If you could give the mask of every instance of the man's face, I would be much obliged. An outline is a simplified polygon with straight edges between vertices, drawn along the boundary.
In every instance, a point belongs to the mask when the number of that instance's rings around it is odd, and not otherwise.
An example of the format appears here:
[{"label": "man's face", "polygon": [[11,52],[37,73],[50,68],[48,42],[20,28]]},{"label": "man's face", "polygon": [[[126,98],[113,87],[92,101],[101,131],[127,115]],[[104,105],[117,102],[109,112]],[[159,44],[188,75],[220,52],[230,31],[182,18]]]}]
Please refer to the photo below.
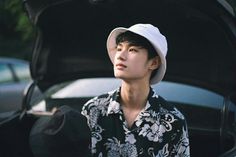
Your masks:
[{"label": "man's face", "polygon": [[148,54],[147,50],[139,46],[136,46],[132,45],[128,42],[122,42],[117,45],[115,57],[114,62],[114,73],[115,77],[119,78],[126,81],[130,81],[141,80],[145,79],[149,80],[150,75],[152,70],[150,69],[151,63],[152,65],[151,60],[148,60]]}]

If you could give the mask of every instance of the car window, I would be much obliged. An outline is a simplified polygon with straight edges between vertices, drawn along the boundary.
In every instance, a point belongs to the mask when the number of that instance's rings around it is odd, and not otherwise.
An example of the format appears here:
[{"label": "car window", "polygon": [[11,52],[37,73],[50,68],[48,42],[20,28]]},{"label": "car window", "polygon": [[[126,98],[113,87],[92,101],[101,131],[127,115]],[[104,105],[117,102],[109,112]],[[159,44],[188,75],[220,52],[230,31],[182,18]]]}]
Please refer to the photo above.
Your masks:
[{"label": "car window", "polygon": [[16,76],[20,82],[27,81],[31,80],[30,79],[30,75],[29,66],[28,64],[13,64],[12,67],[14,69]]},{"label": "car window", "polygon": [[159,94],[164,97],[169,101],[179,103],[190,104],[190,105],[206,107],[212,108],[216,108],[221,109],[223,106],[224,97],[219,94],[209,90],[195,86],[179,83],[165,81],[161,83],[153,86],[153,87],[157,93],[161,93]]},{"label": "car window", "polygon": [[92,97],[97,96],[101,94],[106,93],[113,90],[117,89],[120,85],[121,81],[119,79],[109,78],[91,78],[89,79],[81,79],[77,80],[57,91],[53,94],[50,96],[53,98],[62,98],[85,97]]},{"label": "car window", "polygon": [[[37,108],[37,105],[40,109],[45,108],[45,103],[44,99],[58,99],[73,98],[94,97],[108,92],[116,89],[120,86],[121,82],[119,79],[111,78],[91,78],[87,79],[79,79],[70,83],[58,84],[60,85],[55,85],[45,92],[42,98],[43,100],[38,101],[30,105]],[[162,81],[162,82],[156,85],[152,86],[157,94],[163,97],[168,101],[176,103],[189,105],[194,106],[198,106],[210,108],[221,109],[224,101],[224,97],[214,92],[201,88],[189,85],[166,81]]]},{"label": "car window", "polygon": [[6,64],[4,64],[0,63],[0,84],[5,83],[14,82],[14,79],[11,71],[8,65]]},{"label": "car window", "polygon": [[[162,96],[163,97],[169,101],[194,105],[207,107],[214,108],[222,108],[224,97],[214,92],[198,87],[195,86],[178,83],[166,81],[162,81],[161,83],[152,86],[158,95]],[[92,97],[114,90],[120,86],[121,82],[120,80],[113,78],[91,78],[89,79],[81,79],[77,80],[66,86],[65,86],[59,90],[55,90],[55,92],[49,96],[52,98],[65,98],[88,97]]]},{"label": "car window", "polygon": [[119,79],[109,78],[91,78],[87,79],[80,79],[73,81],[62,83],[55,85],[50,88],[39,97],[33,101],[32,100],[30,105],[34,111],[46,111],[47,105],[45,100],[54,99],[83,98],[89,98],[94,97],[107,92],[114,90],[118,88],[120,84],[120,80]]}]

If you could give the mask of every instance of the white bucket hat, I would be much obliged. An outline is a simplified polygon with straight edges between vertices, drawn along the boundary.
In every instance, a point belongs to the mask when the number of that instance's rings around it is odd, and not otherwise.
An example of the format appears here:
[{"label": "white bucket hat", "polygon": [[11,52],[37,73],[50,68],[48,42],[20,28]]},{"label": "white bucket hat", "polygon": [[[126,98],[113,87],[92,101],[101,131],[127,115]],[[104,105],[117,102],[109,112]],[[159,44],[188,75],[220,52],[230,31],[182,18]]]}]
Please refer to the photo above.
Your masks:
[{"label": "white bucket hat", "polygon": [[161,34],[158,28],[150,24],[136,24],[128,28],[120,27],[113,29],[109,35],[107,39],[107,50],[110,58],[113,64],[116,50],[116,39],[118,35],[124,32],[129,31],[144,37],[145,38],[150,42],[156,51],[158,55],[159,55],[161,60],[161,64],[156,74],[150,81],[151,84],[155,84],[161,81],[163,78],[165,74],[166,70],[166,56],[168,48],[167,47],[167,41],[165,36]]}]

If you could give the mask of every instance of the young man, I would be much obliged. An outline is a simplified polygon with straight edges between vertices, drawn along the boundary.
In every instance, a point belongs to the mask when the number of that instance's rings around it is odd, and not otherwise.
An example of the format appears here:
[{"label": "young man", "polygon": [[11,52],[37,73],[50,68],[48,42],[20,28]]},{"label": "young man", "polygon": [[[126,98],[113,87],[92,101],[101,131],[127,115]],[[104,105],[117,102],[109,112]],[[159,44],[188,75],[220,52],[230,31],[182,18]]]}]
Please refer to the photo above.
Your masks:
[{"label": "young man", "polygon": [[122,81],[121,87],[116,90],[97,97],[87,102],[82,109],[82,114],[86,116],[92,133],[91,148],[92,156],[101,157],[150,157],[190,156],[189,149],[189,143],[187,127],[184,117],[175,107],[167,102],[153,91],[150,85],[160,82],[164,76],[166,69],[167,42],[165,37],[161,34],[157,28],[150,24],[137,24],[127,28],[117,28],[112,31],[108,37],[107,42],[107,50],[114,67],[114,74],[116,78],[120,78]]}]

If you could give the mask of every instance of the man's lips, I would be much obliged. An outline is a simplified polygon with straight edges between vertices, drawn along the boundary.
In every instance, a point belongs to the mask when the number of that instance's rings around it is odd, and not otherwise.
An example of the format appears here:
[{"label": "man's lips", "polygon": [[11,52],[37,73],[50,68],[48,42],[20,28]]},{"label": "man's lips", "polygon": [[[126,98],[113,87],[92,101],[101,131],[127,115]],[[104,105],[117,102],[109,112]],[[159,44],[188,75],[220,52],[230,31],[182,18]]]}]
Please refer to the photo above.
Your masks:
[{"label": "man's lips", "polygon": [[115,65],[117,66],[115,67],[120,68],[126,68],[127,66],[123,64],[120,63]]}]

